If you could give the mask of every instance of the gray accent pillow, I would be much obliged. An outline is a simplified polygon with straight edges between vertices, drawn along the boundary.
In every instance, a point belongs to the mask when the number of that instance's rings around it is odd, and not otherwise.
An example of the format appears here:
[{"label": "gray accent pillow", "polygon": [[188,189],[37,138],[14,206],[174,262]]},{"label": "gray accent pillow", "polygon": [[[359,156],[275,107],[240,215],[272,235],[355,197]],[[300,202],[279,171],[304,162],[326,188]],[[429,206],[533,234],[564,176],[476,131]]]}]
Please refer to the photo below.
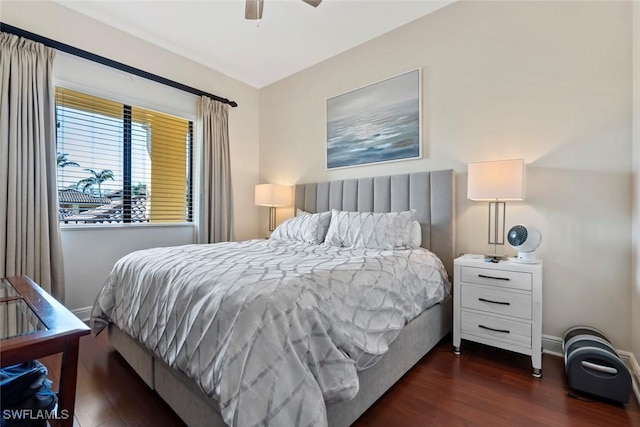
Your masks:
[{"label": "gray accent pillow", "polygon": [[385,249],[400,249],[414,247],[415,242],[411,241],[411,232],[415,211],[392,212],[386,213],[360,212],[352,212],[340,211],[333,209],[331,213],[331,222],[325,239],[325,243],[336,246],[360,248]]},{"label": "gray accent pillow", "polygon": [[331,218],[331,212],[323,212],[315,214],[308,214],[295,217],[289,219],[280,224],[271,234],[270,239],[276,240],[299,241],[314,244],[319,244],[324,241],[329,225]]}]

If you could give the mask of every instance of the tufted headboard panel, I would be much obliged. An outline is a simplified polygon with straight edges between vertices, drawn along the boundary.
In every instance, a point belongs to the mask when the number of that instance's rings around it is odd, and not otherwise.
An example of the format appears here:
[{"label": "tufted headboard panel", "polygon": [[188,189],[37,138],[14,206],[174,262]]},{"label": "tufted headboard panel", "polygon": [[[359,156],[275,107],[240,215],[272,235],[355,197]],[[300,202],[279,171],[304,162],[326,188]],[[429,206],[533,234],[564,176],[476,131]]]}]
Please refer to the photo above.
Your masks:
[{"label": "tufted headboard panel", "polygon": [[396,175],[333,181],[320,183],[299,184],[295,186],[295,207],[313,213],[328,211],[332,209],[363,212],[389,212],[416,209],[416,218],[422,227],[422,247],[431,250],[441,259],[451,279],[452,278],[455,240],[455,229],[454,222],[455,216],[454,201],[455,177],[453,169]]}]

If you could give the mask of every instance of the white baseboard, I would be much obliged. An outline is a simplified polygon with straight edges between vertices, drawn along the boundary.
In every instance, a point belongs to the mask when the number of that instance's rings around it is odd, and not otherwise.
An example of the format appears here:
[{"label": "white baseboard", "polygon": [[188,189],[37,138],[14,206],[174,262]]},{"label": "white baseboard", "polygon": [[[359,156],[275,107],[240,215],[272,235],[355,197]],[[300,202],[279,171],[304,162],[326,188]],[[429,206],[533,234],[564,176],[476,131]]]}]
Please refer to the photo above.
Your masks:
[{"label": "white baseboard", "polygon": [[551,355],[558,357],[563,357],[562,350],[562,338],[543,334],[542,337],[542,345],[543,353]]},{"label": "white baseboard", "polygon": [[79,308],[71,310],[73,314],[77,316],[81,321],[85,322],[89,322],[92,309],[91,305],[88,307]]},{"label": "white baseboard", "polygon": [[[616,350],[618,353],[623,363],[630,369],[633,385],[633,389],[636,399],[640,404],[640,386],[638,381],[640,381],[640,365],[632,352],[620,350]],[[562,338],[548,335],[542,335],[542,343],[543,353],[559,357],[563,357],[562,350]]]},{"label": "white baseboard", "polygon": [[[633,386],[633,390],[637,401],[640,403],[640,387],[639,383],[640,379],[640,365],[632,352],[628,352],[629,357],[628,364],[630,368],[632,376]],[[622,353],[621,356],[622,358]]]}]

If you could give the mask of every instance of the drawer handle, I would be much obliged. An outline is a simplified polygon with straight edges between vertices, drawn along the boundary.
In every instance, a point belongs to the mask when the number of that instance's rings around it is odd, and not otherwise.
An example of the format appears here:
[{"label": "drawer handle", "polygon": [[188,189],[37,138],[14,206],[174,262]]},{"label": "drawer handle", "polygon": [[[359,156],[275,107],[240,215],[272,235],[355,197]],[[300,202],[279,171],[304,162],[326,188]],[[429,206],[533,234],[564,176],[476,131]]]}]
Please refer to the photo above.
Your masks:
[{"label": "drawer handle", "polygon": [[511,331],[507,330],[496,329],[482,325],[479,325],[479,329],[480,328],[496,332],[505,333],[511,333],[509,332]]},{"label": "drawer handle", "polygon": [[479,301],[489,303],[503,305],[509,306],[510,304],[510,302],[506,302],[489,300],[484,298],[478,298]]},{"label": "drawer handle", "polygon": [[479,273],[478,277],[488,279],[501,280],[505,281],[509,281],[511,279],[507,277],[497,277],[480,274]]}]

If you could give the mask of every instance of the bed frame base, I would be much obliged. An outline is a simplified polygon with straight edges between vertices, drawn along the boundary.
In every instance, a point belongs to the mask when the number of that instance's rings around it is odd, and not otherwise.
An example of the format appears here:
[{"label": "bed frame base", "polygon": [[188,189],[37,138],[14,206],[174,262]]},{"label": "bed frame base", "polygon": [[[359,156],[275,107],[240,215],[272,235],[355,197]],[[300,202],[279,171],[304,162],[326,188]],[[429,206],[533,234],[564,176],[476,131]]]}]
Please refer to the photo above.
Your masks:
[{"label": "bed frame base", "polygon": [[[445,301],[430,308],[405,326],[396,340],[391,344],[388,352],[376,365],[359,373],[360,391],[351,401],[327,405],[328,424],[332,427],[345,427],[350,425],[361,415],[446,335],[451,332],[452,307],[451,296]],[[219,411],[217,401],[207,396],[185,375],[170,368],[146,349],[111,323],[109,327],[109,337],[114,347],[150,388],[154,389],[188,426],[195,427],[225,426]]]}]

